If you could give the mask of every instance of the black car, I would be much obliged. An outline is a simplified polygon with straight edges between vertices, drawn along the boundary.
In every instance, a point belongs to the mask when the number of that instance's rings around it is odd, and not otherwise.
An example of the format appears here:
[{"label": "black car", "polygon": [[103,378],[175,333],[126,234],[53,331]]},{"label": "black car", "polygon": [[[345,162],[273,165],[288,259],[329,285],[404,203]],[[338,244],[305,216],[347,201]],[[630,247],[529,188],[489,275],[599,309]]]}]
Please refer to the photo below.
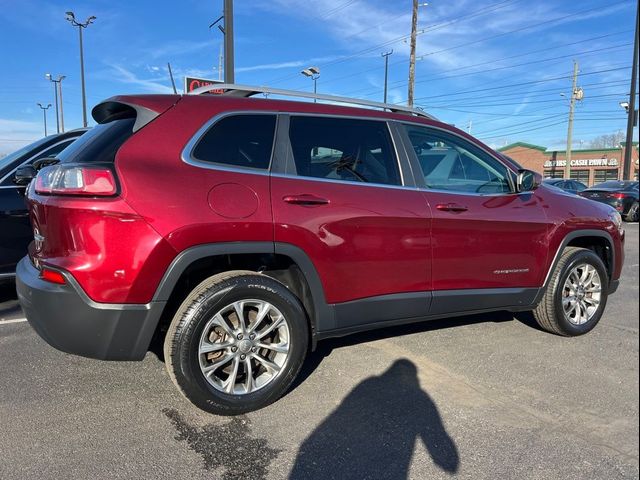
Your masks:
[{"label": "black car", "polygon": [[586,198],[608,204],[616,209],[623,217],[626,221],[633,222],[637,222],[639,218],[639,181],[621,181],[613,180],[601,183],[583,191],[579,194]]},{"label": "black car", "polygon": [[574,180],[569,180],[554,178],[549,179],[545,179],[543,183],[559,188],[569,193],[578,194],[588,188],[581,182]]},{"label": "black car", "polygon": [[25,255],[28,245],[33,238],[33,232],[31,228],[24,199],[24,190],[27,185],[16,185],[14,182],[16,170],[20,167],[32,164],[36,161],[48,157],[54,157],[88,130],[86,129],[79,129],[45,137],[7,156],[0,159],[0,280],[14,278],[17,262]]}]

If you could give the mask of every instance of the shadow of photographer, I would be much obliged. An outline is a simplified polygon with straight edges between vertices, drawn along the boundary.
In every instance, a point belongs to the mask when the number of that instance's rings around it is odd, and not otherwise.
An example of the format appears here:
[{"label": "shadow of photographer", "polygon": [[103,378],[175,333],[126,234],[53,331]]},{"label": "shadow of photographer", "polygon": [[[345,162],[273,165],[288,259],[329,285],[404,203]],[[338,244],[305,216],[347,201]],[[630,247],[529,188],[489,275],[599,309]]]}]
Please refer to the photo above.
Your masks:
[{"label": "shadow of photographer", "polygon": [[459,465],[459,455],[455,443],[446,431],[436,405],[426,392],[420,388],[416,367],[409,359],[396,360],[382,375],[367,378],[351,391],[337,409],[316,428],[301,446],[290,475],[291,479],[374,478],[407,479],[416,441],[421,441],[434,463],[441,469],[452,474],[457,472]]}]

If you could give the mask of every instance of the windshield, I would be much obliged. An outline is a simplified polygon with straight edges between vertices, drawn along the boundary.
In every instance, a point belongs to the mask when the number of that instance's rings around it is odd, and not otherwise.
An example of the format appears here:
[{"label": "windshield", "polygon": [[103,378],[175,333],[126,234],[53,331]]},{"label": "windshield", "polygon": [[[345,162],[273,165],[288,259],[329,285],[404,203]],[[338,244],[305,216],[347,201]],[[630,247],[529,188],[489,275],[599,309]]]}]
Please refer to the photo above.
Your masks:
[{"label": "windshield", "polygon": [[0,159],[0,170],[3,170],[7,166],[13,163],[13,162],[37,147],[49,141],[53,137],[49,136],[50,137],[44,137],[10,154],[5,157]]}]

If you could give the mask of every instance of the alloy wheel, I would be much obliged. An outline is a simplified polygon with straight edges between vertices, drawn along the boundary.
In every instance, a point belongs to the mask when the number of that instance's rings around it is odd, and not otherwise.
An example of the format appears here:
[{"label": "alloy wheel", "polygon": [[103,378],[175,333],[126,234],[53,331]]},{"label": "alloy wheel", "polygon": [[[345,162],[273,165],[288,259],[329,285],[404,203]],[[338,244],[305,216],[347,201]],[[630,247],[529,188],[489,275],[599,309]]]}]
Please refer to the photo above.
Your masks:
[{"label": "alloy wheel", "polygon": [[290,335],[288,322],[284,316],[274,305],[262,300],[248,299],[234,302],[219,310],[206,324],[200,339],[198,351],[198,359],[201,371],[208,383],[216,389],[226,394],[243,395],[254,392],[266,386],[280,375],[288,359],[290,346]]},{"label": "alloy wheel", "polygon": [[595,314],[600,306],[602,294],[602,284],[600,276],[595,267],[587,263],[583,263],[574,267],[569,274],[564,284],[562,295],[562,303],[564,315],[569,322],[575,325],[582,325],[588,322]]}]

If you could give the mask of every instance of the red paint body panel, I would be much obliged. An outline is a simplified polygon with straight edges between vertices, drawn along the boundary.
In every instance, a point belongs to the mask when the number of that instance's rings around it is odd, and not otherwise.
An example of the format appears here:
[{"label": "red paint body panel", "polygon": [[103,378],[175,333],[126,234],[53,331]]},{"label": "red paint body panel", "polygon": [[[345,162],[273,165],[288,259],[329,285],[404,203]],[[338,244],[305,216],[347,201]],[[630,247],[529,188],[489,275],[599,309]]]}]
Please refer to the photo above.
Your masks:
[{"label": "red paint body panel", "polygon": [[42,264],[64,269],[71,273],[92,300],[105,303],[146,303],[150,300],[168,265],[177,253],[144,219],[137,214],[121,199],[92,199],[54,196],[38,196],[32,190],[29,196],[32,222],[45,239],[41,251],[36,251],[32,244],[31,256]]},{"label": "red paint body panel", "polygon": [[[375,187],[344,183],[315,181],[301,178],[286,178],[272,177],[272,197],[275,226],[275,241],[298,245],[306,252],[318,271],[328,303],[337,303],[373,296],[404,292],[426,291],[430,289],[431,251],[429,236],[430,214],[420,192],[415,190]],[[282,200],[291,195],[311,195],[328,200],[328,204],[312,206],[292,205]]]},{"label": "red paint body panel", "polygon": [[[430,204],[433,217],[432,231],[433,249],[433,290],[524,287],[535,287],[540,285],[546,272],[548,245],[548,225],[541,199],[534,194],[484,196],[428,191],[423,194]],[[450,203],[461,204],[467,211],[440,211],[435,206]]]}]

